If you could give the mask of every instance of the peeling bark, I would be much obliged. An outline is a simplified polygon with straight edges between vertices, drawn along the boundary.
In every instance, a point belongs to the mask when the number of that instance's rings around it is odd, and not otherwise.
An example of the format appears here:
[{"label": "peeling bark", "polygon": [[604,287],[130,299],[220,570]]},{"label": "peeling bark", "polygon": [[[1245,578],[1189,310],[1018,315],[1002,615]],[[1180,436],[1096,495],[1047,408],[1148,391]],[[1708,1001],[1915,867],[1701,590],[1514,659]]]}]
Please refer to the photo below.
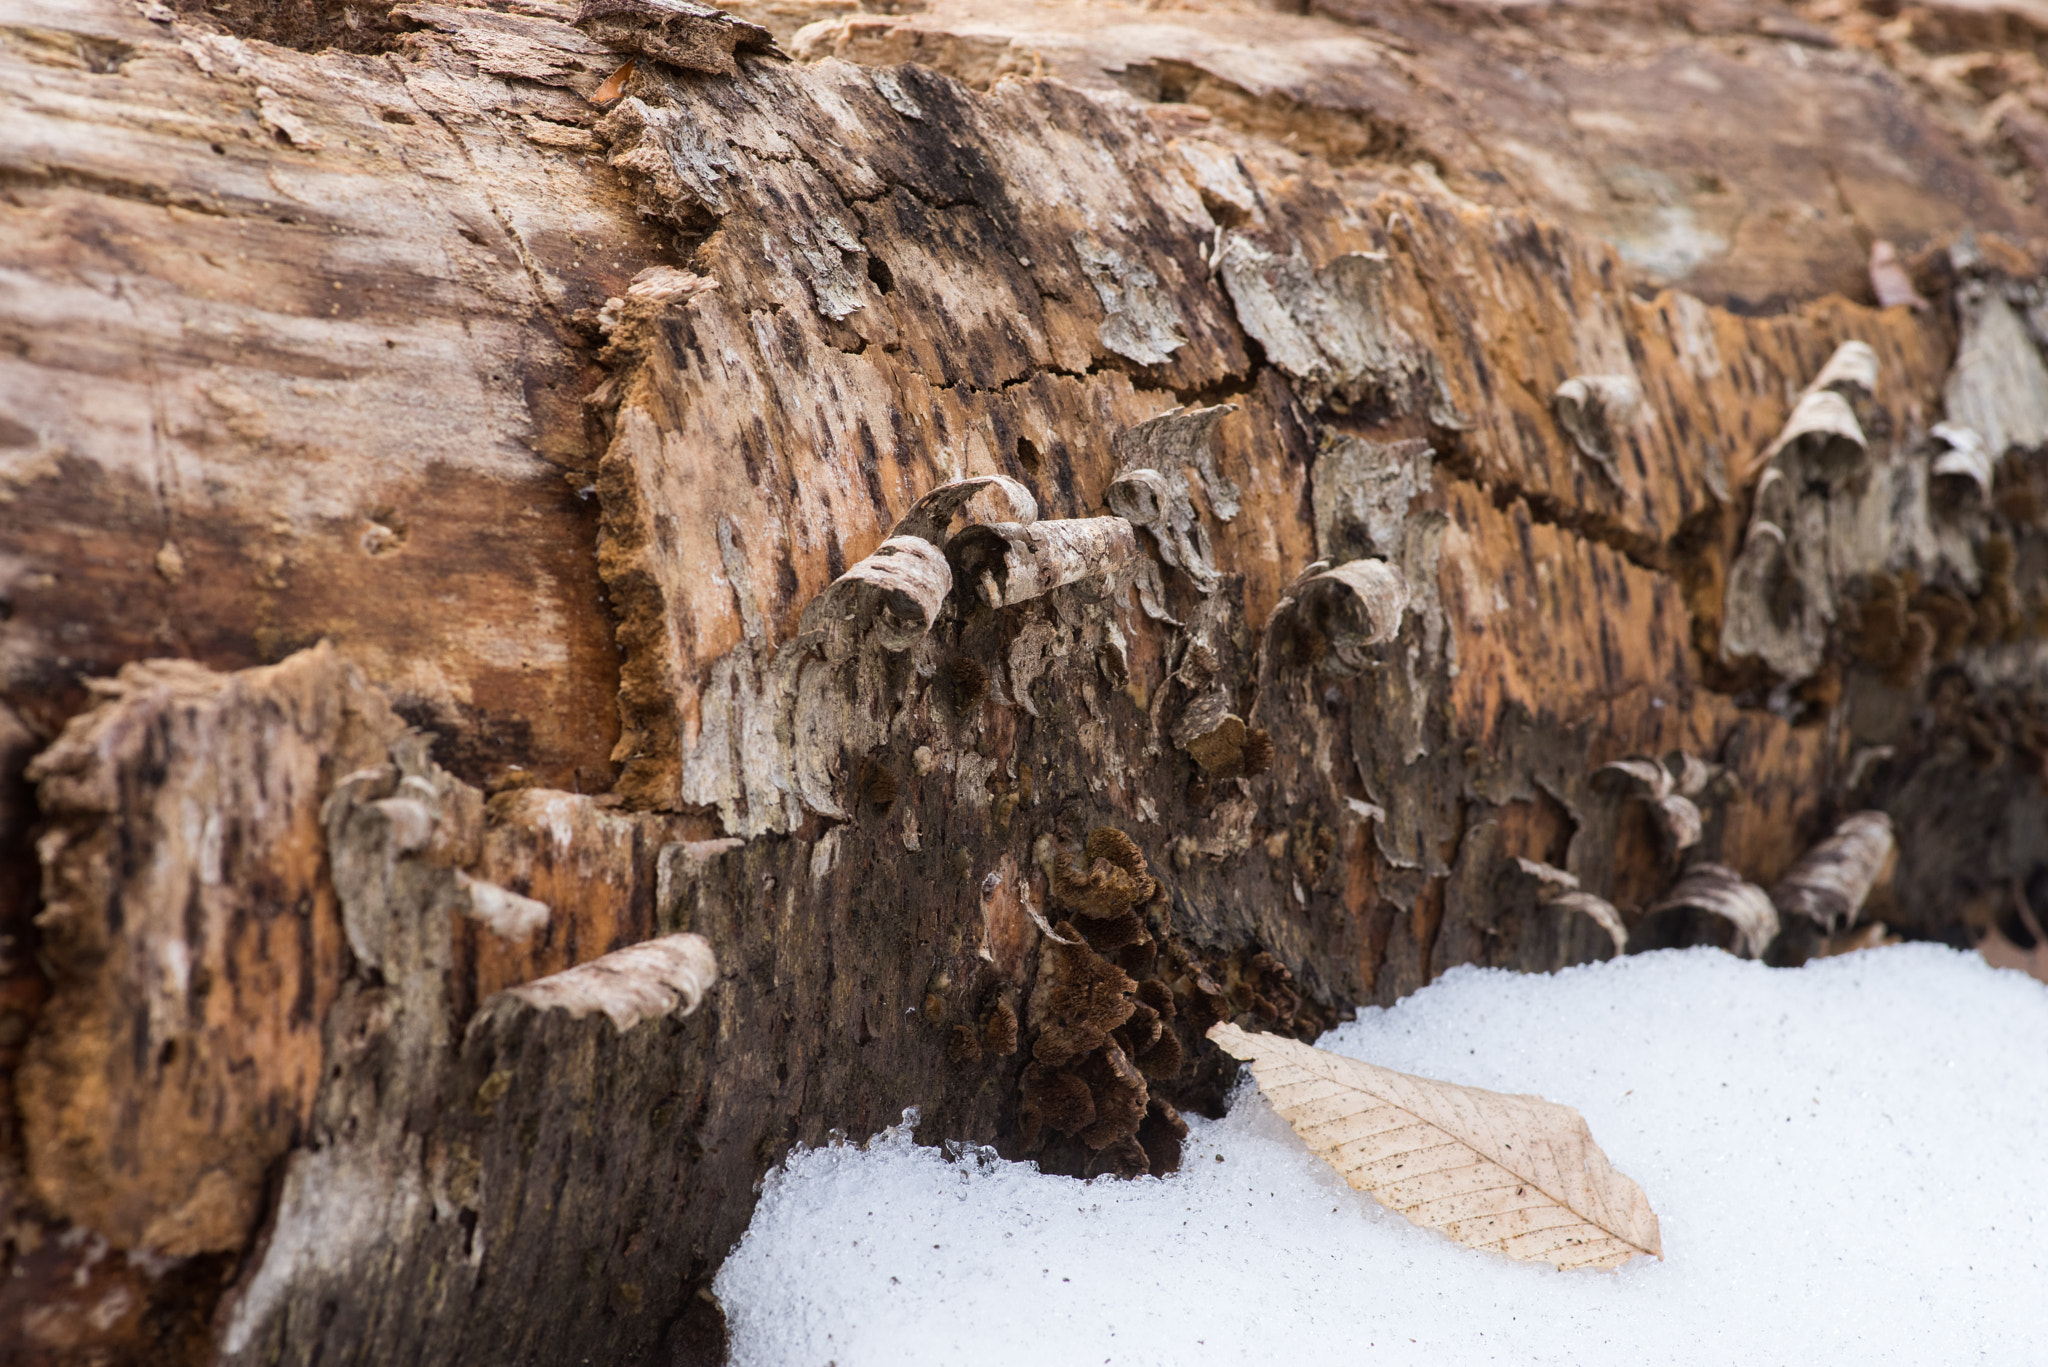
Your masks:
[{"label": "peeling bark", "polygon": [[[1794,58],[1743,3],[1690,14],[1405,4],[1146,11],[939,1],[902,15],[799,0],[406,6],[349,28],[347,7],[65,4],[0,18],[0,258],[0,849],[42,877],[0,884],[0,1194],[9,1215],[0,1340],[10,1361],[716,1361],[717,1307],[699,1292],[749,1218],[756,1181],[795,1144],[875,1131],[917,1105],[923,1140],[968,1139],[1070,1174],[1170,1172],[1191,1110],[1216,1112],[1235,1075],[1204,1034],[1221,1020],[1305,1037],[1466,962],[1540,971],[1666,944],[1713,943],[1789,963],[1859,916],[1923,938],[2017,937],[2047,894],[2048,396],[2038,168],[1963,138],[1930,54],[1977,41],[1957,10],[1913,6],[1880,43],[1860,10],[1828,21],[1840,48]],[[1583,118],[1507,71],[1597,71]]]}]

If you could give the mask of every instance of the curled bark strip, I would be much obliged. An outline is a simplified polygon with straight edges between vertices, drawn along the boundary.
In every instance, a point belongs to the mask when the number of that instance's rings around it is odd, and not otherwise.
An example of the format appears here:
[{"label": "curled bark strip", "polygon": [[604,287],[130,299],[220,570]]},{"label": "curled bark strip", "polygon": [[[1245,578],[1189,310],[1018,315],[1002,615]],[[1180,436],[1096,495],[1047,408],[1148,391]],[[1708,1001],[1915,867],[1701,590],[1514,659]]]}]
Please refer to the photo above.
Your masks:
[{"label": "curled bark strip", "polygon": [[1303,621],[1326,640],[1333,655],[1352,671],[1364,667],[1356,655],[1358,649],[1391,641],[1398,634],[1409,599],[1408,582],[1397,567],[1380,559],[1360,559],[1317,573],[1298,584],[1292,600]]},{"label": "curled bark strip", "polygon": [[1666,757],[1665,767],[1672,776],[1677,793],[1689,798],[1698,797],[1713,779],[1716,769],[1689,751],[1673,751]]},{"label": "curled bark strip", "polygon": [[1617,909],[1608,901],[1581,889],[1577,877],[1564,870],[1540,861],[1517,857],[1512,861],[1520,873],[1536,884],[1536,899],[1539,905],[1553,906],[1586,915],[1608,933],[1617,955],[1627,952],[1628,932]]},{"label": "curled bark strip", "polygon": [[916,536],[894,536],[835,580],[804,612],[804,630],[825,630],[830,636],[849,629],[856,636],[869,631],[887,651],[911,649],[930,630],[952,586],[952,572],[945,555],[930,542]]},{"label": "curled bark strip", "polygon": [[1703,833],[1703,818],[1697,806],[1689,797],[1675,793],[1671,793],[1655,800],[1652,804],[1661,828],[1674,851],[1683,851],[1698,843]]},{"label": "curled bark strip", "polygon": [[596,1012],[603,1012],[621,1033],[644,1021],[676,1013],[687,1015],[694,1012],[717,975],[717,959],[708,941],[696,934],[681,933],[633,945],[572,968],[508,990],[501,995],[541,1010],[563,1010],[578,1018]]},{"label": "curled bark strip", "polygon": [[1833,391],[1851,399],[1867,399],[1875,395],[1879,373],[1879,362],[1875,350],[1866,342],[1851,340],[1841,344],[1809,385],[1808,392]]},{"label": "curled bark strip", "polygon": [[1058,587],[1097,577],[1115,577],[1137,555],[1134,527],[1121,516],[1063,519],[1028,524],[992,523],[966,529],[949,543],[949,553],[963,582],[973,585],[978,598],[991,607],[1009,606],[1038,597]]},{"label": "curled bark strip", "polygon": [[1891,819],[1881,811],[1862,811],[1843,818],[1831,836],[1815,846],[1793,865],[1771,892],[1772,901],[1782,913],[1805,915],[1830,934],[1840,925],[1854,925],[1870,892],[1895,848]]},{"label": "curled bark strip", "polygon": [[1759,957],[1779,933],[1780,925],[1777,909],[1768,894],[1725,865],[1704,862],[1690,868],[1664,899],[1649,909],[1652,916],[1673,912],[1696,911],[1709,913],[1728,922],[1733,931],[1733,951],[1744,957]]},{"label": "curled bark strip", "polygon": [[1786,454],[1796,455],[1807,470],[1834,481],[1861,467],[1867,455],[1867,441],[1849,401],[1837,389],[1810,389],[1799,401],[1781,432],[1768,450],[1767,459],[1773,461]]},{"label": "curled bark strip", "polygon": [[1945,422],[1934,425],[1929,434],[1942,444],[1942,448],[1932,461],[1930,472],[1933,478],[1949,486],[1973,492],[1979,499],[1988,499],[1992,486],[1996,459],[1980,435],[1970,428]]},{"label": "curled bark strip", "polygon": [[1201,594],[1213,594],[1220,582],[1208,533],[1193,509],[1183,476],[1171,476],[1149,468],[1127,470],[1112,482],[1105,497],[1113,513],[1151,533],[1162,562],[1184,571]]},{"label": "curled bark strip", "polygon": [[1958,292],[1963,332],[1943,395],[1946,420],[1979,433],[1994,464],[2014,447],[2029,448],[2048,444],[2048,367],[2022,319],[1999,291],[1974,281]]},{"label": "curled bark strip", "polygon": [[[1697,844],[1703,832],[1703,817],[1688,793],[1676,791],[1680,781],[1665,764],[1640,755],[1601,766],[1594,774],[1594,785],[1640,798],[1650,805],[1674,853]],[[1683,770],[1686,783],[1696,783],[1689,791],[1695,794],[1706,786],[1706,765],[1688,754],[1680,757],[1698,770]]]},{"label": "curled bark strip", "polygon": [[1155,472],[1176,472],[1191,466],[1199,472],[1213,513],[1225,522],[1233,520],[1240,509],[1241,489],[1219,471],[1216,459],[1214,434],[1221,419],[1238,410],[1238,405],[1226,403],[1203,408],[1177,407],[1121,433],[1112,444],[1123,474],[1146,468]]},{"label": "curled bark strip", "polygon": [[1019,482],[1006,476],[977,476],[943,484],[920,497],[891,533],[896,537],[910,536],[941,545],[946,543],[948,530],[953,517],[984,491],[992,491],[1008,505],[1003,515],[980,519],[989,522],[997,521],[1027,524],[1037,521],[1038,511],[1035,499],[1029,490]]},{"label": "curled bark strip", "polygon": [[1548,900],[1550,905],[1585,915],[1597,923],[1610,937],[1617,955],[1627,953],[1628,933],[1617,909],[1606,900],[1588,892],[1575,890],[1564,892]]},{"label": "curled bark strip", "polygon": [[1644,402],[1641,388],[1634,376],[1614,374],[1573,376],[1558,387],[1553,396],[1553,406],[1560,426],[1572,437],[1580,453],[1618,489],[1621,483],[1617,460],[1620,433],[1636,422]]},{"label": "curled bark strip", "polygon": [[1576,891],[1580,888],[1579,878],[1565,870],[1541,861],[1516,856],[1512,862],[1522,874],[1537,884],[1539,900],[1550,901],[1568,892]]},{"label": "curled bark strip", "polygon": [[614,49],[660,60],[686,69],[724,75],[736,74],[735,51],[777,52],[772,34],[766,28],[734,18],[721,9],[689,0],[586,0],[573,22],[590,37]]},{"label": "curled bark strip", "polygon": [[524,939],[547,924],[551,913],[546,903],[516,893],[492,883],[475,879],[458,871],[455,882],[463,897],[463,910],[499,936],[510,939]]},{"label": "curled bark strip", "polygon": [[[1795,548],[1779,524],[1759,519],[1752,523],[1742,552],[1731,567],[1725,598],[1722,650],[1723,658],[1750,657],[1761,659],[1785,679],[1805,679],[1819,668],[1824,655],[1828,619],[1813,602],[1813,590]],[[1767,482],[1778,473],[1767,472]]]},{"label": "curled bark strip", "polygon": [[1673,781],[1669,771],[1655,760],[1638,756],[1600,766],[1594,773],[1594,785],[1654,800],[1664,797],[1672,791]]}]

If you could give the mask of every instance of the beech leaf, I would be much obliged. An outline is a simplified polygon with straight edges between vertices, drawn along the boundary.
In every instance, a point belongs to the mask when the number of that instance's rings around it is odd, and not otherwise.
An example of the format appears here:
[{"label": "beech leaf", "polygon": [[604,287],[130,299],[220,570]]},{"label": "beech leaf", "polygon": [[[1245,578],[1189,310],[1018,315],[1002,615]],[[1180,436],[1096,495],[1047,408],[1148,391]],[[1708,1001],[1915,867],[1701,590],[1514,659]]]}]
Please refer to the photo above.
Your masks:
[{"label": "beech leaf", "polygon": [[1658,1221],[1639,1185],[1613,1168],[1575,1109],[1529,1095],[1502,1094],[1403,1074],[1272,1034],[1251,1034],[1225,1022],[1207,1033],[1227,1053],[1248,1062],[1262,1094],[1317,1155],[1330,1163],[1348,1183],[1421,1226],[1442,1231],[1461,1244],[1565,1268],[1617,1268],[1639,1254],[1662,1256]]}]

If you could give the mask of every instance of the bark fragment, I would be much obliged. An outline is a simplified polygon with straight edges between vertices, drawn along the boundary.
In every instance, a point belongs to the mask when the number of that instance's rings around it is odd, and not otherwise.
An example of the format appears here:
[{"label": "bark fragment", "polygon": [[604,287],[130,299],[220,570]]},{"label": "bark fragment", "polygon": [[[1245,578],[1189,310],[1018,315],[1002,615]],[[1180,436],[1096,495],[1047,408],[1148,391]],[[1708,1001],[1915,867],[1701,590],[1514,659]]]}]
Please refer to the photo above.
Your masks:
[{"label": "bark fragment", "polygon": [[1619,440],[1636,421],[1643,404],[1641,386],[1631,374],[1573,376],[1560,385],[1551,398],[1559,423],[1573,439],[1581,455],[1598,469],[1616,489],[1623,487],[1617,460]]},{"label": "bark fragment", "polygon": [[1367,557],[1330,568],[1312,567],[1275,615],[1290,607],[1299,622],[1328,648],[1328,668],[1335,672],[1356,674],[1365,667],[1364,649],[1390,641],[1399,633],[1409,599],[1409,583],[1398,568],[1384,560]]},{"label": "bark fragment", "polygon": [[562,1010],[574,1018],[601,1011],[622,1034],[644,1020],[694,1012],[717,975],[717,960],[709,943],[700,935],[684,933],[632,945],[576,967],[508,990],[507,996],[540,1010]]},{"label": "bark fragment", "polygon": [[1008,607],[1037,598],[1057,588],[1090,580],[1101,580],[1100,592],[1109,593],[1137,553],[1133,526],[1121,516],[1091,518],[1050,520],[1027,524],[991,523],[967,529],[949,543],[948,553],[958,566],[962,581],[972,584],[981,603],[992,608]]},{"label": "bark fragment", "polygon": [[611,49],[660,60],[682,68],[719,75],[733,75],[736,71],[735,55],[741,51],[776,52],[774,41],[768,30],[735,17],[717,7],[688,0],[585,0],[574,21],[577,27]]},{"label": "bark fragment", "polygon": [[1664,898],[1648,909],[1648,917],[1639,930],[1639,945],[1649,948],[1659,947],[1678,919],[1690,914],[1705,914],[1714,918],[1719,929],[1715,936],[1726,947],[1746,958],[1759,958],[1779,934],[1779,915],[1768,894],[1725,865],[1709,862],[1691,866]]},{"label": "bark fragment", "polygon": [[[53,993],[17,1078],[29,1179],[46,1207],[129,1248],[148,1248],[173,1258],[242,1247],[258,1217],[266,1178],[308,1120],[322,1070],[321,1022],[340,987],[342,916],[327,878],[318,815],[334,776],[376,760],[403,726],[329,646],[268,669],[229,677],[180,660],[135,665],[101,686],[101,706],[78,717],[30,769],[54,828],[41,847],[46,869],[42,951],[54,970]],[[424,849],[427,832],[413,829],[407,837]]]},{"label": "bark fragment", "polygon": [[1894,850],[1893,823],[1884,812],[1864,811],[1845,817],[1830,836],[1805,853],[1771,890],[1771,899],[1781,913],[1801,915],[1811,920],[1825,933],[1832,934],[1840,927],[1854,925],[1870,892],[1890,862]]},{"label": "bark fragment", "polygon": [[1944,395],[1947,421],[1978,433],[1994,464],[2015,447],[2038,447],[2048,442],[2048,369],[2033,338],[2001,291],[1979,280],[1966,286],[1962,293],[1962,336]]}]

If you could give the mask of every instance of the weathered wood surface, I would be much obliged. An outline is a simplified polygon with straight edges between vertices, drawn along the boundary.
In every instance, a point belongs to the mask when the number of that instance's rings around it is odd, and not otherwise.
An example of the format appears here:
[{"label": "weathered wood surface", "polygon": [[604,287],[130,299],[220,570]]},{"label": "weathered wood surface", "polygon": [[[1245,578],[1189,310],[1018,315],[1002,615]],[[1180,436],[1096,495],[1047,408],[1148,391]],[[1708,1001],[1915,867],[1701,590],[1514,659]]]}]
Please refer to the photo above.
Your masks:
[{"label": "weathered wood surface", "polygon": [[[1214,1106],[1231,1074],[1202,1033],[1223,1018],[1305,1034],[1467,961],[1538,970],[1665,942],[1739,939],[1679,878],[1709,864],[1761,897],[1850,811],[1887,812],[1898,853],[1869,910],[1903,933],[2030,943],[2030,907],[2048,904],[2040,629],[2048,620],[2048,387],[2040,294],[2042,27],[2025,5],[1797,14],[1762,6],[1218,5],[1190,9],[941,2],[907,15],[793,1],[733,6],[793,52],[663,28],[602,109],[588,99],[622,62],[562,4],[154,6],[0,3],[0,841],[0,1195],[10,1211],[0,1341],[20,1361],[715,1361],[720,1324],[704,1287],[781,1153],[923,1110],[922,1137],[984,1140],[1066,1172],[1162,1172],[1177,1160],[1180,1108]],[[719,967],[695,1014],[572,1014],[590,983],[550,976],[683,932],[704,937]],[[1803,393],[1847,340],[1870,346],[1875,385],[1835,387],[1861,444],[1778,442]],[[1872,306],[1870,240],[1895,239],[1928,308]],[[1792,913],[1768,952],[1794,961],[1838,928]],[[918,501],[950,480],[997,477],[957,509]],[[1994,438],[1982,451],[1933,432],[1943,418]]]}]

